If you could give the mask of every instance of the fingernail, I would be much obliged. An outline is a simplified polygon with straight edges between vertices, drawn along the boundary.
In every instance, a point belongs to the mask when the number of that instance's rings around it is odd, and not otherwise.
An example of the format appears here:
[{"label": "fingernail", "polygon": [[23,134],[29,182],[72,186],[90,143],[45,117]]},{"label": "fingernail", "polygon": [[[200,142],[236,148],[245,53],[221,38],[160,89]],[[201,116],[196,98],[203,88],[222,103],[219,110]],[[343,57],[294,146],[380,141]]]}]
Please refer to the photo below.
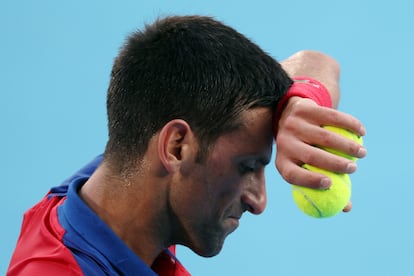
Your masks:
[{"label": "fingernail", "polygon": [[328,189],[331,185],[331,179],[328,177],[326,177],[322,179],[320,183],[321,188]]},{"label": "fingernail", "polygon": [[367,150],[363,147],[359,147],[361,148],[359,149],[357,155],[359,158],[363,157],[367,154]]},{"label": "fingernail", "polygon": [[352,162],[353,163],[349,163],[347,166],[346,171],[348,173],[352,173],[356,171],[357,167],[356,163]]}]

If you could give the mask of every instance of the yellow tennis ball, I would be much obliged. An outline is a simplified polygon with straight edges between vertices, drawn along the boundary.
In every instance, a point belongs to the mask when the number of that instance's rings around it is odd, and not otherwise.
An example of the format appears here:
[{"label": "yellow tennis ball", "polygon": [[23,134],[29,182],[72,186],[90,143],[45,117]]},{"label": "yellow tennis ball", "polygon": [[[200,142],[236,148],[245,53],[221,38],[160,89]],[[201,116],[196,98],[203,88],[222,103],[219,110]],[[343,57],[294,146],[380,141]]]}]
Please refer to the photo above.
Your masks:
[{"label": "yellow tennis ball", "polygon": [[[331,126],[324,126],[324,128],[331,131],[339,134],[362,145],[363,143],[362,137],[357,135],[354,133],[348,130],[342,128]],[[337,150],[326,147],[320,147],[323,149],[336,155],[344,157],[351,160],[355,161],[358,159],[357,158],[346,154]]]},{"label": "yellow tennis ball", "polygon": [[[332,184],[330,188],[325,190],[315,189],[294,185],[292,185],[292,194],[297,207],[306,214],[313,217],[320,218],[332,217],[342,211],[349,201],[351,196],[351,181],[348,174],[339,174],[312,166],[308,164],[304,164],[302,167],[309,170],[326,175],[331,179]],[[324,126],[324,128],[339,134],[356,142],[362,145],[362,138],[350,131],[336,127],[330,126]],[[321,148],[334,154],[356,161],[357,158],[336,150],[330,148],[322,147]]]},{"label": "yellow tennis ball", "polygon": [[297,207],[306,214],[313,217],[320,218],[332,217],[342,211],[349,201],[351,196],[351,181],[348,174],[340,174],[321,169],[304,163],[303,167],[309,170],[324,174],[332,180],[332,184],[329,189],[319,190],[321,189],[314,189],[296,185],[292,185],[292,194]]}]

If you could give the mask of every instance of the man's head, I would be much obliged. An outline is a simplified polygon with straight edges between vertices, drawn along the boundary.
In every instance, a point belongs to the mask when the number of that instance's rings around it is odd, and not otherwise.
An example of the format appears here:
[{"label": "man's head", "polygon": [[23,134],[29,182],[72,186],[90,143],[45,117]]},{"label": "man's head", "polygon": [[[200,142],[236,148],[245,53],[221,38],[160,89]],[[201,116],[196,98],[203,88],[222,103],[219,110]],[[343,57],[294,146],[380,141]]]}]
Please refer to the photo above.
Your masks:
[{"label": "man's head", "polygon": [[[113,67],[107,100],[109,135],[104,161],[115,176],[127,177],[128,185],[108,185],[122,190],[123,203],[127,204],[127,228],[134,239],[137,232],[141,231],[153,237],[140,237],[153,245],[160,242],[163,248],[173,244],[184,244],[201,256],[215,256],[220,250],[226,236],[236,228],[242,214],[247,210],[257,215],[264,210],[266,203],[264,168],[270,159],[272,151],[272,117],[275,106],[291,84],[291,80],[278,63],[248,39],[231,28],[208,17],[186,16],[161,19],[130,36],[116,59]],[[136,241],[138,247],[143,246],[142,241]]]},{"label": "man's head", "polygon": [[287,89],[291,81],[279,64],[248,39],[231,28],[209,17],[186,16],[182,17],[170,17],[156,21],[154,24],[146,26],[145,30],[133,33],[127,40],[113,66],[107,100],[109,139],[105,153],[105,159],[122,171],[128,168],[141,159],[147,148],[149,140],[167,123],[174,119],[182,119],[188,123],[195,135],[200,145],[198,161],[202,161],[207,156],[210,146],[222,135],[238,128],[240,124],[240,113],[254,107],[266,107],[273,109],[277,102]]}]

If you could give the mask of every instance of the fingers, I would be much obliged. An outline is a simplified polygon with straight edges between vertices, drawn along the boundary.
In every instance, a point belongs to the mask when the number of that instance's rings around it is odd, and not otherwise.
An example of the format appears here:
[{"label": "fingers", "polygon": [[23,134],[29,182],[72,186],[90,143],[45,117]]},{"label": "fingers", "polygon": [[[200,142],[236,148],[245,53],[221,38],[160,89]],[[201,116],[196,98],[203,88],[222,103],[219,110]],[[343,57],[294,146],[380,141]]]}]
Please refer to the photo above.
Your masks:
[{"label": "fingers", "polygon": [[[365,127],[363,125],[359,120],[351,115],[334,109],[322,107],[318,107],[319,110],[318,115],[319,119],[314,123],[319,123],[319,125],[330,125],[350,130],[351,131],[360,136],[364,136],[366,133]],[[323,123],[322,121],[323,118]]]},{"label": "fingers", "polygon": [[358,158],[362,158],[366,156],[367,152],[364,146],[360,144],[355,141],[345,137],[344,136],[321,127],[311,126],[307,133],[309,133],[307,139],[314,145],[318,147],[322,147],[334,149],[343,153],[346,155],[352,156]]},{"label": "fingers", "polygon": [[344,207],[343,212],[350,212],[352,208],[352,202],[350,202]]},{"label": "fingers", "polygon": [[[286,167],[288,170],[291,162],[298,167],[304,164],[309,164],[319,168],[339,173],[347,173],[347,174],[355,172],[357,168],[356,163],[349,159],[333,154],[313,145],[307,144],[311,141],[326,140],[326,142],[317,142],[324,146],[339,147],[334,145],[341,145],[340,148],[345,147],[348,154],[354,155],[354,152],[360,152],[360,145],[340,136],[341,140],[332,142],[331,140],[335,140],[336,136],[331,132],[319,127],[309,126],[311,127],[304,127],[307,134],[302,137],[297,137],[301,134],[290,135],[287,133],[280,133],[276,140],[277,151],[276,158],[276,165],[279,171],[290,184],[294,176],[290,176],[291,172],[283,172]],[[311,137],[327,136],[322,139]],[[344,147],[341,143],[345,144]]]},{"label": "fingers", "polygon": [[[358,158],[363,158],[367,153],[365,147],[356,142],[337,133],[324,129],[326,128],[312,126],[308,132],[307,137],[309,147],[304,146],[301,150],[303,151],[300,157],[300,164],[306,163],[316,167],[339,173],[352,173],[356,171],[357,167],[356,163],[348,157],[350,156]],[[339,151],[344,154],[343,156],[324,150],[323,148],[335,149],[335,152]]]},{"label": "fingers", "polygon": [[358,119],[351,115],[331,108],[323,107],[317,105],[316,103],[309,99],[299,98],[300,99],[295,98],[289,104],[286,108],[282,115],[283,120],[279,123],[285,124],[283,121],[291,119],[296,120],[299,118],[302,120],[317,126],[331,125],[349,130],[360,136],[364,136],[366,133],[365,127],[363,125]]},{"label": "fingers", "polygon": [[357,164],[353,161],[349,159],[333,154],[319,148],[315,147],[309,147],[308,153],[303,155],[303,163],[307,164],[330,171],[338,173],[350,174],[355,172],[357,169]]},{"label": "fingers", "polygon": [[321,174],[314,172],[308,170],[301,167],[294,163],[290,162],[285,162],[280,164],[276,164],[281,175],[288,183],[301,186],[317,189],[326,189],[331,186],[331,182],[330,178]]},{"label": "fingers", "polygon": [[[356,171],[357,167],[356,163],[349,159],[324,150],[323,148],[329,148],[343,153],[358,158],[362,158],[366,156],[367,152],[364,146],[339,134],[323,128],[323,126],[332,126],[349,130],[360,136],[365,135],[365,129],[362,123],[357,119],[351,115],[329,108],[319,106],[309,99],[293,99],[286,107],[278,123],[278,132],[276,136],[276,144],[277,150],[275,164],[282,177],[289,183],[301,186],[317,189],[325,189],[331,187],[331,179],[322,174],[308,170],[302,167],[303,164],[309,164],[319,168],[334,172],[350,174]],[[349,212],[352,208],[352,203],[350,202],[343,209],[344,212]]]},{"label": "fingers", "polygon": [[367,153],[365,147],[354,141],[322,127],[329,125],[350,130],[360,136],[365,134],[365,129],[361,122],[351,115],[329,108],[321,107],[317,105],[312,101],[308,99],[294,99],[286,108],[279,121],[276,143],[277,148],[275,164],[280,174],[288,183],[313,188],[321,189],[330,187],[330,179],[323,175],[318,173],[309,171],[301,167],[304,164],[309,164],[319,168],[339,173],[344,173],[349,174],[355,172],[357,168],[356,163],[349,159],[324,150],[321,148],[329,148],[357,158],[363,158]]}]

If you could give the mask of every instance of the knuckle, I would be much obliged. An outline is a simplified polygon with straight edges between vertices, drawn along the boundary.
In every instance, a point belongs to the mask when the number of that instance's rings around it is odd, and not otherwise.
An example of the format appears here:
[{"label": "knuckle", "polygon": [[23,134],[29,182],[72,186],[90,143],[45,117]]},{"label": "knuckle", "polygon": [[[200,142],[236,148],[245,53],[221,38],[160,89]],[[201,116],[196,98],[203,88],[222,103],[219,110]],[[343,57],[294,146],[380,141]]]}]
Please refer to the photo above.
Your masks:
[{"label": "knuckle", "polygon": [[295,114],[291,114],[291,115],[286,117],[283,126],[283,128],[290,131],[294,130],[297,124],[297,120]]},{"label": "knuckle", "polygon": [[301,155],[301,160],[303,163],[310,164],[315,164],[315,160],[316,158],[314,154],[312,152],[308,151],[304,151]]},{"label": "knuckle", "polygon": [[275,143],[278,149],[282,149],[285,146],[289,145],[290,140],[288,136],[283,131],[283,133],[281,132],[276,138]]},{"label": "knuckle", "polygon": [[330,110],[333,111],[329,115],[330,118],[329,118],[333,125],[338,125],[342,120],[340,114],[335,110]]},{"label": "knuckle", "polygon": [[336,139],[332,132],[328,131],[324,130],[326,131],[321,131],[319,136],[319,140],[321,145],[327,145],[331,144],[331,141]]},{"label": "knuckle", "polygon": [[292,166],[284,166],[280,171],[281,176],[289,183],[294,183],[295,181],[295,175],[296,175]]}]

